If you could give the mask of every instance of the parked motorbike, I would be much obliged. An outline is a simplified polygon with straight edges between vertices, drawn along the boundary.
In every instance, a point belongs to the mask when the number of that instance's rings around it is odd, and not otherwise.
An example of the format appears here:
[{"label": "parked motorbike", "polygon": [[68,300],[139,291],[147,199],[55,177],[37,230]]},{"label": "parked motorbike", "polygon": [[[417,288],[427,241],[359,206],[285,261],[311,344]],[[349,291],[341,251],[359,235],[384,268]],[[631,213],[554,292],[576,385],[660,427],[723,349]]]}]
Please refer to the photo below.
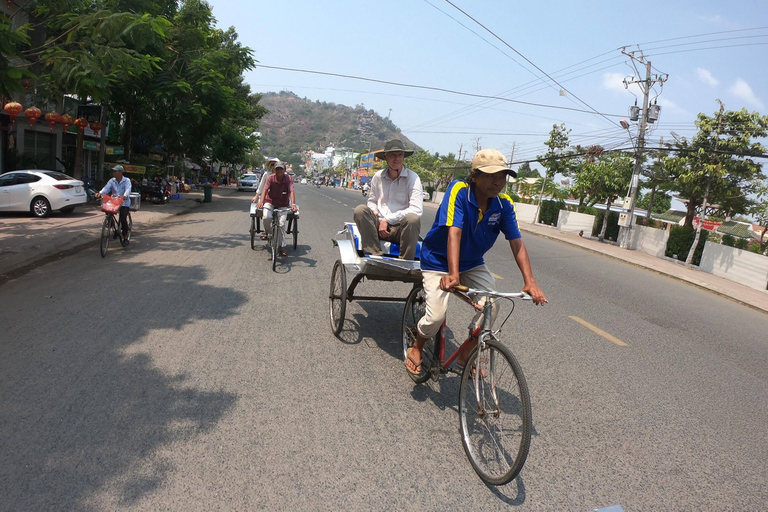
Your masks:
[{"label": "parked motorbike", "polygon": [[149,194],[149,198],[153,204],[165,204],[170,198],[170,186],[163,187],[158,184],[152,186]]},{"label": "parked motorbike", "polygon": [[368,193],[367,189],[363,188],[362,191],[362,196],[366,197],[368,194]]}]

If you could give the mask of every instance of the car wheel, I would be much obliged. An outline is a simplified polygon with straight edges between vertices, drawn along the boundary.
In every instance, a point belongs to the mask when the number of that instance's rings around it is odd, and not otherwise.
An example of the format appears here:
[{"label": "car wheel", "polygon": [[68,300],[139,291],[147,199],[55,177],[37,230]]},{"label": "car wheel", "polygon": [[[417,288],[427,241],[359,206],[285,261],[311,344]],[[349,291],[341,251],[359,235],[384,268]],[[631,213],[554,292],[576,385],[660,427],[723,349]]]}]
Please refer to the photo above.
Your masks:
[{"label": "car wheel", "polygon": [[46,198],[42,197],[37,197],[32,200],[30,208],[32,214],[40,218],[46,217],[50,215],[51,209],[50,204]]},{"label": "car wheel", "polygon": [[60,209],[61,213],[65,214],[69,214],[71,213],[75,210],[75,206],[70,206],[66,207]]}]

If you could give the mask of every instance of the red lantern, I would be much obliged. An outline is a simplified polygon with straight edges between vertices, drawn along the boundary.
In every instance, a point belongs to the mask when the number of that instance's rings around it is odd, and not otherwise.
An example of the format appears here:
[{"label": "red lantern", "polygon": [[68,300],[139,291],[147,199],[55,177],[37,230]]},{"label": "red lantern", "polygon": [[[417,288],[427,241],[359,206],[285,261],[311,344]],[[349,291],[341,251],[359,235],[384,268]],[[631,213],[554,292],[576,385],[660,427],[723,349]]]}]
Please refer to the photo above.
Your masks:
[{"label": "red lantern", "polygon": [[24,115],[29,120],[30,125],[34,125],[37,119],[41,117],[42,113],[40,109],[34,106],[31,106],[25,110]]},{"label": "red lantern", "polygon": [[27,93],[29,90],[31,86],[31,82],[29,79],[26,79],[22,80],[22,85]]},{"label": "red lantern", "polygon": [[16,102],[10,102],[5,105],[4,110],[10,117],[15,126],[16,118],[22,111],[22,105]]},{"label": "red lantern", "polygon": [[63,126],[64,131],[66,132],[71,124],[73,124],[74,120],[71,115],[65,114],[60,117],[59,121]]},{"label": "red lantern", "polygon": [[55,126],[55,124],[59,121],[61,117],[58,113],[54,112],[48,112],[45,116],[45,120],[49,123],[50,130],[52,133]]},{"label": "red lantern", "polygon": [[84,118],[79,118],[74,121],[75,126],[77,126],[79,130],[80,133],[83,133],[84,129],[88,126],[88,121]]},{"label": "red lantern", "polygon": [[102,123],[101,123],[97,121],[94,121],[90,123],[90,127],[93,132],[98,136],[100,131],[103,127]]}]

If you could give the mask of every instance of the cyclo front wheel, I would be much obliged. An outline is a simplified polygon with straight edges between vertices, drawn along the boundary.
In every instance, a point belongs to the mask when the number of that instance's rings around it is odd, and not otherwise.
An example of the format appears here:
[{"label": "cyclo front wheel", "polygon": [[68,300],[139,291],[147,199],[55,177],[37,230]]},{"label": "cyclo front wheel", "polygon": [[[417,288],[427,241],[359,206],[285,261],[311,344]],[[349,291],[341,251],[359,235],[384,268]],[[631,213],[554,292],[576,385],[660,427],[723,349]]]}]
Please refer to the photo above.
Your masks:
[{"label": "cyclo front wheel", "polygon": [[[426,300],[424,291],[421,286],[416,286],[410,293],[405,304],[401,325],[401,335],[404,361],[407,360],[408,355],[407,351],[414,343],[416,339],[416,327],[419,321],[426,313]],[[421,371],[418,375],[414,374],[409,371],[407,372],[411,379],[420,384],[426,381],[431,375],[430,371],[433,365],[439,365],[436,339],[440,334],[438,334],[426,342],[422,350]]]},{"label": "cyclo front wheel", "polygon": [[271,237],[270,244],[271,242],[272,266],[272,270],[276,271],[277,256],[278,250],[278,237],[279,227],[278,220],[273,212],[272,224]]},{"label": "cyclo front wheel", "polygon": [[298,218],[294,216],[293,225],[293,250],[296,250],[297,246],[298,236]]},{"label": "cyclo front wheel", "polygon": [[105,215],[105,217],[102,226],[100,242],[100,252],[102,259],[106,256],[110,239],[112,238],[113,226],[110,215]]},{"label": "cyclo front wheel", "polygon": [[462,440],[465,452],[474,469],[483,481],[493,485],[504,485],[516,477],[520,472],[526,460],[530,444],[532,417],[529,393],[522,369],[511,351],[495,339],[488,339],[482,351],[475,349],[469,357],[461,378],[459,397],[459,406]]}]

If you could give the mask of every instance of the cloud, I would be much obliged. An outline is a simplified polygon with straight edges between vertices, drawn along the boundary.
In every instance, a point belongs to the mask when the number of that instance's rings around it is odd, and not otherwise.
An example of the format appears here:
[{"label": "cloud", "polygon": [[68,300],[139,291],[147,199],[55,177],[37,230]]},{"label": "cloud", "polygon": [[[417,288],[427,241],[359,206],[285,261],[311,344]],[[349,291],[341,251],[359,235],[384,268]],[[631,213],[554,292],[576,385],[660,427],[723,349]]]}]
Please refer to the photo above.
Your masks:
[{"label": "cloud", "polygon": [[704,83],[712,87],[718,86],[719,81],[713,77],[711,73],[707,70],[702,68],[697,68],[698,78]]},{"label": "cloud", "polygon": [[[616,92],[624,92],[625,89],[623,81],[626,76],[619,73],[605,73],[602,77],[602,86],[604,89]],[[636,94],[642,94],[637,84],[632,84],[628,87]]]},{"label": "cloud", "polygon": [[739,99],[745,102],[749,106],[762,110],[766,107],[762,100],[755,95],[752,89],[747,82],[740,78],[738,78],[735,83],[730,89],[729,92]]},{"label": "cloud", "polygon": [[665,109],[669,110],[673,110],[682,112],[685,111],[674,102],[670,100],[663,97],[658,97],[657,103]]}]

